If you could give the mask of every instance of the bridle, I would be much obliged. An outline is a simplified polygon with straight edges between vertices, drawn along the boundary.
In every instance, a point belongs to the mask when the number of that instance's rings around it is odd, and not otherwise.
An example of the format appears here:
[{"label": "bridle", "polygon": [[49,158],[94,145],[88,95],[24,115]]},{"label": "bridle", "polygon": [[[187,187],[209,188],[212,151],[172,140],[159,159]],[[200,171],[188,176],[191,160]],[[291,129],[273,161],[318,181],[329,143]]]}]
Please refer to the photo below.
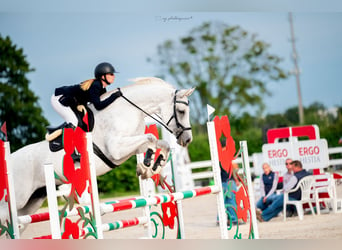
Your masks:
[{"label": "bridle", "polygon": [[[124,95],[120,96],[127,101],[129,103],[135,107],[154,120],[161,125],[167,130],[171,133],[175,135],[177,139],[182,135],[184,131],[189,130],[191,130],[191,127],[186,127],[182,125],[179,121],[176,110],[176,104],[179,103],[189,106],[189,100],[188,102],[177,100],[177,94],[178,90],[176,90],[174,95],[173,104],[173,113],[172,115],[166,124],[162,121],[161,117],[160,117],[157,115],[159,118],[159,119],[156,118],[151,115],[137,105],[131,101],[126,97]],[[175,119],[176,124],[177,128],[177,131],[173,132],[169,127],[170,122],[174,119]]]},{"label": "bridle", "polygon": [[[183,132],[187,130],[191,130],[191,127],[186,127],[181,124],[178,119],[176,109],[176,105],[177,103],[186,104],[184,105],[189,106],[189,100],[188,102],[177,100],[177,95],[178,90],[175,91],[173,109],[173,114],[170,118],[166,124],[167,127],[172,120],[173,119],[175,119],[176,125],[178,129],[175,135],[177,139],[181,136]],[[178,132],[179,131],[181,132]]]}]

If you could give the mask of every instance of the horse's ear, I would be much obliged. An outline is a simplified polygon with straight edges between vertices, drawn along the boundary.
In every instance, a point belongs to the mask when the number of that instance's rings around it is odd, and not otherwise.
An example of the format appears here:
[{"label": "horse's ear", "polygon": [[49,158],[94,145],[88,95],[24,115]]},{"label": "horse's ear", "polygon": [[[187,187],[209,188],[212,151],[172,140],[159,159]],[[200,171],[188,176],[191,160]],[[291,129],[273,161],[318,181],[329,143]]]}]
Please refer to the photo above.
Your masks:
[{"label": "horse's ear", "polygon": [[178,92],[180,97],[181,97],[181,98],[186,96],[187,97],[188,97],[193,93],[196,88],[194,86],[193,88],[187,89],[183,89]]}]

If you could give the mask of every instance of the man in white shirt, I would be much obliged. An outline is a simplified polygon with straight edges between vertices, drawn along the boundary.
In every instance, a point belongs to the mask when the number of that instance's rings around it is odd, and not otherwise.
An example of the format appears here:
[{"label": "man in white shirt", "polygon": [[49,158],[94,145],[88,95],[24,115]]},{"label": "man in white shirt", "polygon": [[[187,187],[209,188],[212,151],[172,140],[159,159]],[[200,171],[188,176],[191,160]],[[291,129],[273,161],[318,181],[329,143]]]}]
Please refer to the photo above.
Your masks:
[{"label": "man in white shirt", "polygon": [[286,186],[290,179],[293,175],[293,171],[292,166],[291,164],[292,160],[291,158],[287,158],[285,161],[285,166],[286,164],[287,171],[283,176],[283,187]]},{"label": "man in white shirt", "polygon": [[[278,195],[277,196],[269,207],[262,211],[261,210],[257,210],[257,219],[260,221],[268,221],[274,217],[275,217],[281,212],[283,208],[284,195],[283,193]],[[295,188],[299,181],[300,180],[309,174],[303,169],[302,164],[300,161],[296,160],[291,162],[291,163],[293,170],[293,175],[289,180],[285,186],[284,184],[284,191],[288,191],[294,188]],[[295,192],[289,194],[289,198],[295,200],[300,200],[301,198],[301,193],[300,189]]]}]

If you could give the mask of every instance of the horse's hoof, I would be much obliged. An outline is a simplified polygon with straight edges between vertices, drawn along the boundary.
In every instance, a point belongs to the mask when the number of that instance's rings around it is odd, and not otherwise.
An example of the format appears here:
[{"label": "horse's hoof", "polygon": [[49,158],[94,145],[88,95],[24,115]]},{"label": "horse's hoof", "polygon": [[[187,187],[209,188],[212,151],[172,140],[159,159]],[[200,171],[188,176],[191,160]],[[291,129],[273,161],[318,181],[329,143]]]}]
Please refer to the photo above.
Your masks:
[{"label": "horse's hoof", "polygon": [[152,175],[152,176],[156,174],[160,174],[162,169],[161,165],[160,167],[159,165],[158,167],[155,171],[151,171],[153,172]]},{"label": "horse's hoof", "polygon": [[141,163],[137,164],[136,172],[138,177],[140,176],[143,179],[147,179],[151,177],[152,176],[151,171],[151,167],[149,167],[143,164],[144,163]]}]

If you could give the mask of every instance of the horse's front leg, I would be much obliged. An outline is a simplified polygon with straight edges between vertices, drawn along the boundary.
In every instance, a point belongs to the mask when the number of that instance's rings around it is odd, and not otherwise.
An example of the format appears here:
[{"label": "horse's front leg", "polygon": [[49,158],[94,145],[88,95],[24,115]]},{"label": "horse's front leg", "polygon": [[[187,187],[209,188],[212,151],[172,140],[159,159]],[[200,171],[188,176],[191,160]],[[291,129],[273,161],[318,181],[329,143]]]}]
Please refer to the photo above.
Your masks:
[{"label": "horse's front leg", "polygon": [[153,168],[154,171],[157,171],[157,168],[165,166],[169,157],[170,149],[169,143],[166,141],[162,140],[158,140],[157,144],[157,148],[161,150],[158,157],[157,158],[154,163]]},{"label": "horse's front leg", "polygon": [[[145,159],[142,163],[137,164],[137,175],[142,177],[144,179],[151,177],[155,174],[160,173],[162,167],[165,165],[169,155],[170,149],[168,142],[162,140],[158,140],[153,134],[145,134],[137,136],[129,137],[118,137],[111,139],[107,141],[108,148],[113,159],[114,159],[114,163],[118,165],[125,161],[133,155],[147,152]],[[161,148],[160,156],[156,160],[153,164],[154,156],[157,148]]]},{"label": "horse's front leg", "polygon": [[[157,144],[155,149],[149,148],[148,148],[143,161],[138,163],[137,166],[137,175],[142,177],[140,178],[145,179],[146,179],[151,177],[156,174],[159,174],[164,166],[166,165],[169,155],[170,151],[170,147],[167,141],[161,140],[157,140]],[[155,154],[157,149],[161,149],[157,158],[155,158]]]}]

